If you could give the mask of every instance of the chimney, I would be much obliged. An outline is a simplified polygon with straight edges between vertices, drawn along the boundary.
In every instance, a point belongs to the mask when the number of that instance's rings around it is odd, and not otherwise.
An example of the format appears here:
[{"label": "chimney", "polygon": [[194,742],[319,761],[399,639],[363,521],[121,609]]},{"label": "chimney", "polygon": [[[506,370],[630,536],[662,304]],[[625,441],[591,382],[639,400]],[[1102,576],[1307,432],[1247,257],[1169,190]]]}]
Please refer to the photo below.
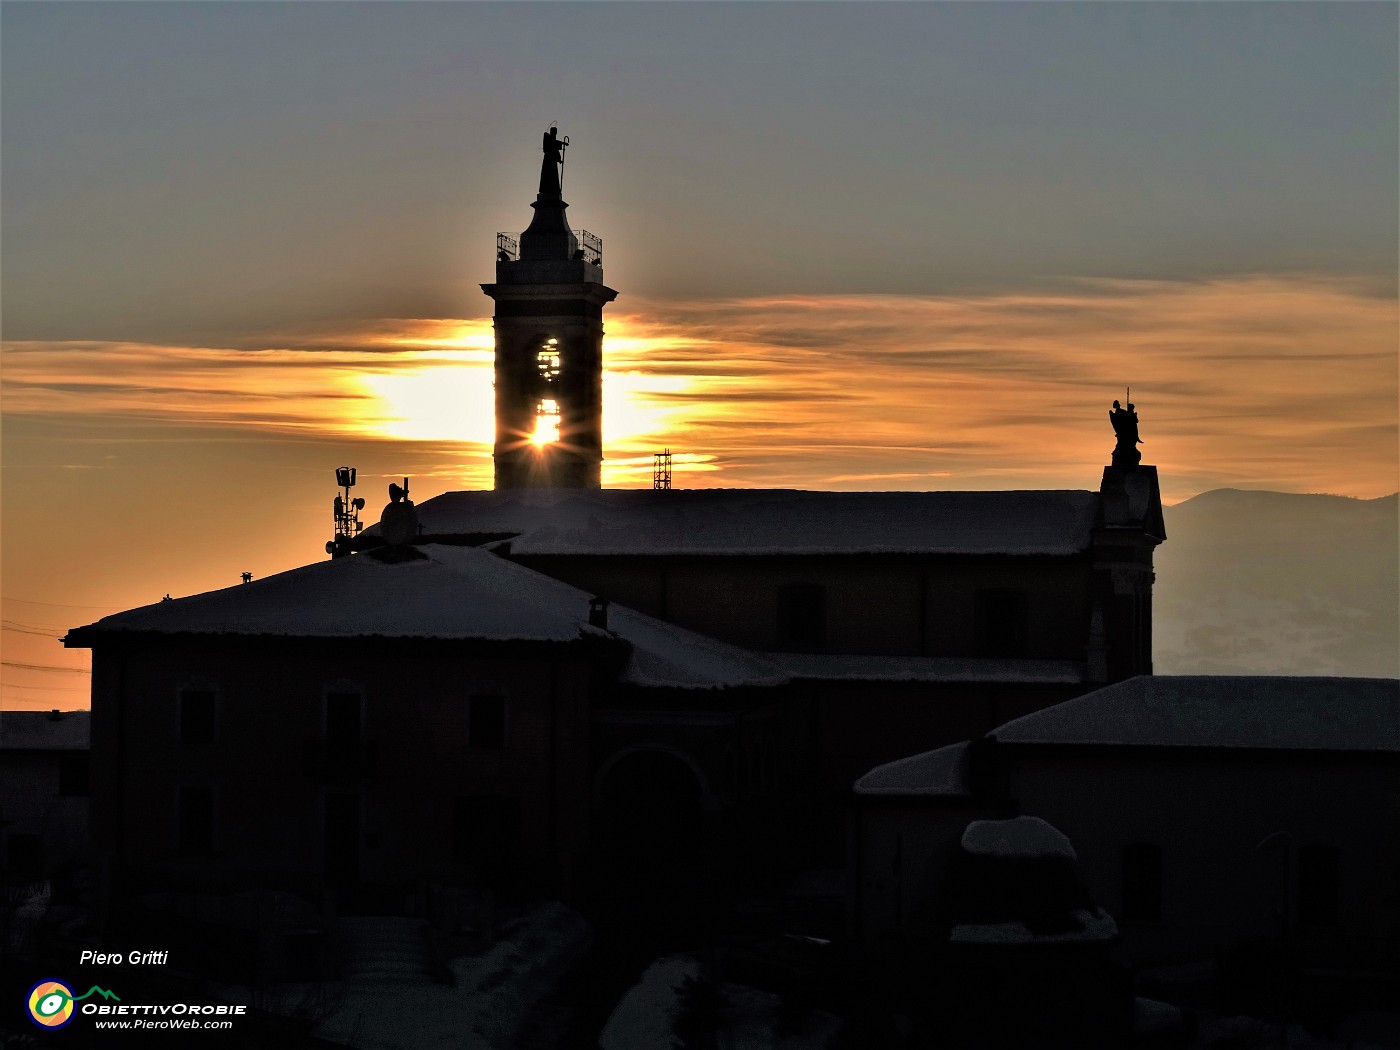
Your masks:
[{"label": "chimney", "polygon": [[62,712],[58,709],[52,709],[48,717],[48,720],[53,721],[59,721],[63,719]]},{"label": "chimney", "polygon": [[608,629],[608,610],[609,600],[595,596],[589,599],[589,614],[588,621],[590,626],[597,627],[605,630]]}]

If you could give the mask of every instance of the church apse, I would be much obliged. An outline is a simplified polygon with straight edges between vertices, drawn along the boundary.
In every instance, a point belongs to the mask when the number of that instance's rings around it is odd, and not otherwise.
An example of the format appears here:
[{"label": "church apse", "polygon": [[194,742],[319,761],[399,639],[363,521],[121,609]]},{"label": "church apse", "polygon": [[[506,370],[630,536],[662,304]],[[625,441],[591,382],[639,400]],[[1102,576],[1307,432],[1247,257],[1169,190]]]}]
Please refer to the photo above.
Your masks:
[{"label": "church apse", "polygon": [[562,167],[569,140],[552,127],[544,136],[539,186],[531,223],[518,237],[501,233],[497,239],[496,282],[480,286],[495,302],[495,488],[504,489],[528,488],[600,488],[602,454],[602,308],[618,294],[603,284],[601,240],[585,231],[572,231],[565,215],[567,204],[562,197]]}]

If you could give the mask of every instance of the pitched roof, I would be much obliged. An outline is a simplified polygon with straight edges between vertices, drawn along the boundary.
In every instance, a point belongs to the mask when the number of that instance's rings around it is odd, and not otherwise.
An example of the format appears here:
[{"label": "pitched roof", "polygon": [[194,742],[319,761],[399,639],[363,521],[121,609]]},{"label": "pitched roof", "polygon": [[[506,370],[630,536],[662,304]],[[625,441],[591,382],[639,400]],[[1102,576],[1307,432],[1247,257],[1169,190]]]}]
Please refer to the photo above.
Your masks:
[{"label": "pitched roof", "polygon": [[969,743],[965,741],[881,765],[870,770],[855,782],[854,791],[859,796],[909,797],[971,797],[972,791],[969,776]]},{"label": "pitched roof", "polygon": [[991,734],[999,742],[1011,744],[1051,744],[1381,752],[1400,752],[1400,681],[1387,679],[1239,676],[1139,676],[1006,723]]},{"label": "pitched roof", "polygon": [[[94,636],[140,633],[316,638],[424,638],[458,640],[565,642],[588,636],[610,638],[609,632],[588,624],[590,594],[480,549],[429,544],[417,549],[424,558],[389,564],[366,554],[319,562],[245,584],[109,615],[77,633],[76,644],[90,644]],[[609,613],[609,629],[632,646],[621,680],[638,685],[696,689],[775,684],[787,680],[780,669],[747,651],[614,605]]]},{"label": "pitched roof", "polygon": [[893,553],[940,554],[1065,555],[1087,550],[1100,504],[1097,492],[1072,490],[956,492],[836,492],[756,489],[653,490],[487,490],[444,493],[417,506],[420,523],[427,537],[510,536],[512,554],[532,555],[841,554]]},{"label": "pitched roof", "polygon": [[1077,856],[1069,839],[1058,829],[1038,817],[1024,815],[1010,819],[994,820],[975,820],[967,825],[960,843],[963,850],[973,855],[1011,859],[1031,859],[1058,857],[1072,861],[1077,860]]},{"label": "pitched roof", "polygon": [[90,712],[85,710],[58,712],[34,711],[0,711],[0,750],[84,750],[89,747],[90,731]]},{"label": "pitched roof", "polygon": [[953,683],[983,682],[1033,684],[1080,684],[1086,679],[1086,665],[1081,661],[1043,660],[1036,659],[785,653],[764,654],[796,679],[830,681]]}]

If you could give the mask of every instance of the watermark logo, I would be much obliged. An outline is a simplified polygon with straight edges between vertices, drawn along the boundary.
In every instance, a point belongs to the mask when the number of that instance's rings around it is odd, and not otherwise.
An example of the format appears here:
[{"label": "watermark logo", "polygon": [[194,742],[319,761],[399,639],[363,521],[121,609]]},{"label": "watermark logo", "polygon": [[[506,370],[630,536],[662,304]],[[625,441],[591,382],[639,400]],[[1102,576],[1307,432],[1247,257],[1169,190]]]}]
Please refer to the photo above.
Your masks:
[{"label": "watermark logo", "polygon": [[62,982],[54,980],[46,980],[38,983],[30,990],[27,1000],[29,1015],[36,1025],[49,1029],[61,1028],[71,1021],[75,1012],[75,1003],[99,994],[104,999],[121,1001],[113,992],[94,985],[84,995],[74,996],[70,988]]}]

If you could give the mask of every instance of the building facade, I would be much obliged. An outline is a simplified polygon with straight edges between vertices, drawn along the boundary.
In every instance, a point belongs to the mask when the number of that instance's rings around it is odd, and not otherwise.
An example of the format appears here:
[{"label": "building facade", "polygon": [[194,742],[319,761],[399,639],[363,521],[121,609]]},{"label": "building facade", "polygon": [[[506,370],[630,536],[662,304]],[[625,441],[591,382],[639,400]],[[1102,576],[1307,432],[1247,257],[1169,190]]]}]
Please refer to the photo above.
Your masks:
[{"label": "building facade", "polygon": [[1233,677],[1138,677],[1009,722],[982,738],[915,755],[870,771],[855,785],[852,870],[852,918],[857,942],[869,959],[890,959],[947,937],[950,860],[969,821],[1019,813],[1045,819],[1070,837],[1093,898],[1119,921],[1122,957],[1134,966],[1217,958],[1249,943],[1281,944],[1305,966],[1394,972],[1400,965],[1400,909],[1394,895],[1394,873],[1400,869],[1400,840],[1396,834],[1394,786],[1400,767],[1400,682],[1369,679]]}]

